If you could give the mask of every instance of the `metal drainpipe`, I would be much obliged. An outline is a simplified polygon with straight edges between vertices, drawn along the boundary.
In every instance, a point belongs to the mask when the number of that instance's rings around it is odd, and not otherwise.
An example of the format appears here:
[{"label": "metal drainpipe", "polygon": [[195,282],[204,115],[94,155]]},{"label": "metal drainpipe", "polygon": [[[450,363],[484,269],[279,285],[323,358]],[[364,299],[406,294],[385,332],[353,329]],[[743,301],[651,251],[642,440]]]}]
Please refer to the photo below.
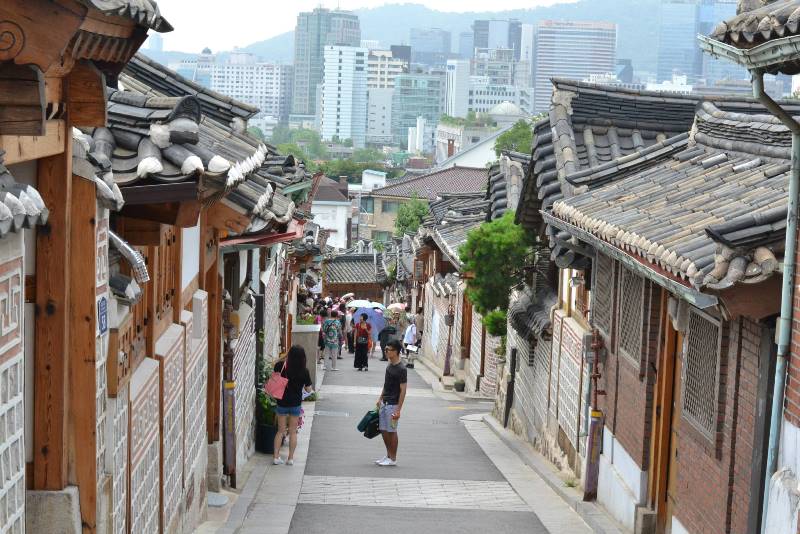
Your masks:
[{"label": "metal drainpipe", "polygon": [[783,414],[784,394],[788,353],[790,344],[793,306],[793,295],[795,272],[798,211],[798,192],[800,192],[800,125],[787,111],[782,108],[764,91],[763,78],[763,71],[757,69],[753,74],[753,95],[792,132],[791,170],[789,181],[788,207],[781,301],[781,309],[778,327],[777,359],[769,431],[768,448],[761,522],[761,533],[765,532],[769,498],[769,490],[771,478],[777,469],[777,459]]}]

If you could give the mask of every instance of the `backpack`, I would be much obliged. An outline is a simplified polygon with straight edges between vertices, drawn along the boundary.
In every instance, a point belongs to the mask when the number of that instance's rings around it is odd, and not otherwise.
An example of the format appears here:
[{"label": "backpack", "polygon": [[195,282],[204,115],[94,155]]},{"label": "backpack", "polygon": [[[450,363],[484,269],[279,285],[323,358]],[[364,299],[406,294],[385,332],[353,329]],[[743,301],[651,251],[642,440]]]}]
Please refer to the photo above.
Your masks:
[{"label": "backpack", "polygon": [[336,320],[330,320],[326,322],[324,329],[325,341],[327,345],[336,345],[339,341],[339,337],[336,326]]}]

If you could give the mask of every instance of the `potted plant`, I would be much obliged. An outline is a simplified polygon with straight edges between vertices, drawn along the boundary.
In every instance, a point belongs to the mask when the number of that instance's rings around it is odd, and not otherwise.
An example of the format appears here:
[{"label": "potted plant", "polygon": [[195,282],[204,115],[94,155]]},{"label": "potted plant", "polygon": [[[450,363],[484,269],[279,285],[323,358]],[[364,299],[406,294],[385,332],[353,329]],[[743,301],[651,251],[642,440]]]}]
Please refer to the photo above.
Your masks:
[{"label": "potted plant", "polygon": [[455,391],[459,392],[463,392],[465,389],[465,382],[463,379],[459,379],[454,382],[454,387]]},{"label": "potted plant", "polygon": [[275,408],[277,404],[275,400],[265,393],[262,387],[257,392],[256,418],[255,447],[258,452],[268,454],[272,454],[274,450],[274,440],[277,429],[275,418],[276,413]]}]

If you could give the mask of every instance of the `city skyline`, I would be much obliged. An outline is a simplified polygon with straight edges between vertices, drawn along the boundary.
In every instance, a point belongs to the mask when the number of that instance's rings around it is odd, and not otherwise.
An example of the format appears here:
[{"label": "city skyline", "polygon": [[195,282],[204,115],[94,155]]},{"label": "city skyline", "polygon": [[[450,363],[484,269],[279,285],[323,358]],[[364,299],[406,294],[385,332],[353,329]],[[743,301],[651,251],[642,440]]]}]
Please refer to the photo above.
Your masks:
[{"label": "city skyline", "polygon": [[[297,14],[321,7],[346,11],[375,8],[386,5],[396,5],[400,3],[381,0],[340,0],[336,1],[300,0],[284,5],[276,3],[260,14],[268,16],[269,24],[264,24],[264,18],[258,15],[262,4],[247,0],[229,0],[224,10],[215,9],[214,17],[208,17],[204,7],[214,7],[209,0],[160,0],[159,5],[161,13],[174,24],[175,31],[163,35],[164,50],[198,52],[207,46],[215,52],[243,47],[294,30]],[[425,5],[438,11],[460,13],[486,10],[485,3],[477,0],[436,0]],[[572,3],[576,0],[498,0],[492,4],[493,10],[530,9],[558,4]],[[215,29],[221,26],[236,29],[228,32],[212,31],[212,24]],[[250,12],[253,16],[241,16]]]}]

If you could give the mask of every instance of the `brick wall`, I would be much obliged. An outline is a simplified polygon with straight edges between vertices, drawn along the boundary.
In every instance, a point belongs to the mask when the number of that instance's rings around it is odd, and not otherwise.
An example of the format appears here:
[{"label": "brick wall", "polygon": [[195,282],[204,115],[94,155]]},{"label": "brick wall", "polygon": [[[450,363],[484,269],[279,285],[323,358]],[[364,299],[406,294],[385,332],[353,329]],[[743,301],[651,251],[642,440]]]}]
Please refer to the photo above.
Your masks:
[{"label": "brick wall", "polygon": [[653,398],[656,375],[654,371],[657,361],[660,340],[661,288],[649,282],[645,282],[641,353],[639,360],[635,362],[627,357],[619,357],[617,350],[617,336],[613,335],[611,340],[606,340],[606,360],[601,369],[602,376],[600,386],[606,391],[606,395],[600,397],[599,404],[606,417],[605,425],[613,432],[616,438],[642,471],[648,470],[652,420]]},{"label": "brick wall", "polygon": [[499,337],[493,336],[487,334],[486,339],[484,369],[484,375],[481,380],[480,389],[481,393],[488,396],[494,396],[497,387],[498,379],[498,359],[501,357],[495,352],[501,345],[501,341]]},{"label": "brick wall", "polygon": [[130,532],[158,532],[161,506],[160,492],[161,480],[159,468],[160,448],[159,423],[159,381],[158,362],[146,357],[133,373],[130,384],[130,416],[131,420],[130,439]]},{"label": "brick wall", "polygon": [[681,419],[678,434],[679,466],[676,475],[675,515],[690,532],[746,534],[747,520],[752,470],[753,434],[756,414],[756,397],[759,365],[761,328],[757,323],[741,318],[723,329],[723,354],[721,365],[718,430],[713,441],[704,437],[685,419]]},{"label": "brick wall", "polygon": [[466,383],[467,390],[474,393],[479,386],[481,358],[483,343],[483,326],[481,321],[481,317],[473,308],[472,313],[472,327],[470,343],[470,357],[469,366]]},{"label": "brick wall", "polygon": [[[795,289],[793,300],[792,334],[789,359],[787,363],[787,373],[785,393],[784,415],[785,419],[795,426],[800,426],[800,291]],[[800,285],[800,270],[797,270],[795,276],[795,288]],[[800,264],[800,252],[798,252],[795,263]]]}]

